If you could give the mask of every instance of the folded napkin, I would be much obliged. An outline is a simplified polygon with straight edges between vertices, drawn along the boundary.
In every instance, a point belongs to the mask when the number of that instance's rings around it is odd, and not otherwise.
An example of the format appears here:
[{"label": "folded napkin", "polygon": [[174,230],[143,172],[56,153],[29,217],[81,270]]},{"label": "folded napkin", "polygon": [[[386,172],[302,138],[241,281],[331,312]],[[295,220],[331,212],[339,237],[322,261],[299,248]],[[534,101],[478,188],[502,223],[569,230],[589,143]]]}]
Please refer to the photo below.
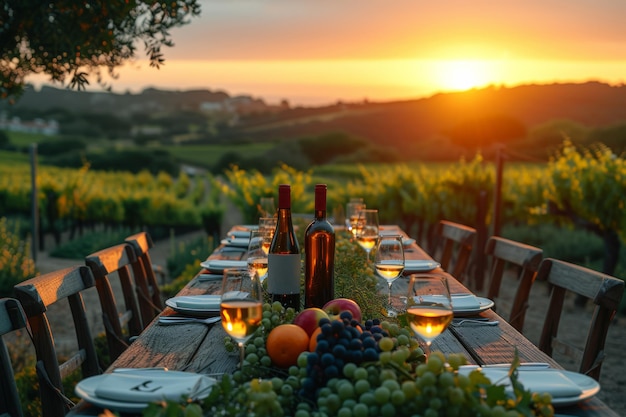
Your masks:
[{"label": "folded napkin", "polygon": [[102,375],[101,380],[95,389],[94,395],[99,398],[127,402],[133,402],[144,403],[163,400],[178,400],[184,395],[191,396],[198,391],[201,384],[203,376],[201,375],[190,373],[186,376],[180,376],[181,372],[170,376],[167,372],[154,372],[154,375],[139,374],[133,374],[129,372],[122,373],[114,373]]},{"label": "folded napkin", "polygon": [[[581,388],[558,369],[546,368],[529,368],[520,367],[518,370],[518,378],[526,390],[537,393],[547,393],[551,394],[553,398],[563,398],[576,397],[582,394]],[[508,367],[486,367],[481,369],[481,372],[493,383],[497,382],[507,387],[507,391],[512,389],[508,375]],[[469,371],[472,370],[470,366]],[[460,368],[459,372],[462,372]]]},{"label": "folded napkin", "polygon": [[424,260],[407,259],[405,262],[405,267],[404,272],[411,272],[430,271],[436,269],[441,265],[439,263],[431,260]]},{"label": "folded napkin", "polygon": [[451,294],[453,310],[463,310],[461,311],[470,310],[476,310],[480,308],[480,305],[478,301],[477,297],[472,294]]},{"label": "folded napkin", "polygon": [[221,281],[223,278],[223,274],[200,274],[197,276],[197,280],[201,282],[212,281]]},{"label": "folded napkin", "polygon": [[202,262],[201,265],[204,268],[215,271],[222,271],[228,268],[247,268],[247,262],[244,260],[219,260],[210,260]]},{"label": "folded napkin", "polygon": [[249,239],[250,237],[250,233],[252,233],[248,230],[236,230],[229,232],[229,237],[232,238],[242,238]]},{"label": "folded napkin", "polygon": [[248,247],[250,241],[250,237],[246,237],[237,237],[225,239],[224,243],[227,245],[233,246],[244,247]]},{"label": "folded napkin", "polygon": [[199,310],[219,310],[220,306],[221,296],[219,295],[198,295],[194,296],[185,296],[177,297],[175,301],[176,306],[180,308],[194,309]]}]

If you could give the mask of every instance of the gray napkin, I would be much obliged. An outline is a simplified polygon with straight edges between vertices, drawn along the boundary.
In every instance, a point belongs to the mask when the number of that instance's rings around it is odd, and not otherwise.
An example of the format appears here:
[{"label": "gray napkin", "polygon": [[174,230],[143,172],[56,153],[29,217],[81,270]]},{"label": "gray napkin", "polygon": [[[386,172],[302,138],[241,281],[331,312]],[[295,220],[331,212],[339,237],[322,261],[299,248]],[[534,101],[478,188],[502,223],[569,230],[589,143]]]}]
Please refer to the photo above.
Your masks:
[{"label": "gray napkin", "polygon": [[163,400],[179,400],[184,395],[190,396],[197,391],[202,381],[202,375],[195,374],[191,373],[187,376],[180,376],[177,374],[170,376],[165,372],[153,375],[145,375],[133,374],[129,372],[122,373],[114,373],[102,375],[102,380],[95,389],[95,395],[99,398],[127,402],[135,402],[144,403]]}]

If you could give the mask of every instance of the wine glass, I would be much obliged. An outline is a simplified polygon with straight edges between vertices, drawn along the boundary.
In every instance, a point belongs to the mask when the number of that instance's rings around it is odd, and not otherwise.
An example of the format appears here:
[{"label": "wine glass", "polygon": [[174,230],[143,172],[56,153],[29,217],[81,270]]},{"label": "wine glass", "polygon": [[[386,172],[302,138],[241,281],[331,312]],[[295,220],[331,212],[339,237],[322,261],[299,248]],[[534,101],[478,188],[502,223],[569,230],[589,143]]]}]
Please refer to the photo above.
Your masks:
[{"label": "wine glass", "polygon": [[412,274],[410,278],[407,301],[407,314],[409,323],[412,330],[422,339],[426,342],[425,354],[429,355],[431,342],[444,331],[452,320],[453,316],[452,304],[447,277],[439,274]]},{"label": "wine glass", "polygon": [[266,237],[262,235],[259,230],[252,230],[250,233],[250,239],[247,252],[246,253],[246,258],[248,267],[253,274],[257,274],[261,284],[267,276],[268,264],[268,254],[266,250],[266,242],[269,250],[269,243]]},{"label": "wine glass", "polygon": [[263,238],[263,249],[267,255],[269,253],[269,249],[275,230],[277,222],[277,217],[261,217],[259,220],[259,226],[258,230],[260,234]]},{"label": "wine glass", "polygon": [[368,262],[370,261],[370,253],[378,241],[379,233],[378,210],[372,209],[363,209],[359,211],[358,219],[355,228],[356,230],[355,234],[357,241],[357,243],[366,251]]},{"label": "wine glass", "polygon": [[261,197],[259,202],[258,209],[261,217],[273,217],[276,213],[276,209],[274,199],[273,197]]},{"label": "wine glass", "polygon": [[388,285],[388,303],[389,305],[387,313],[388,317],[393,317],[397,316],[397,310],[393,307],[392,300],[392,284],[402,273],[404,269],[404,251],[402,241],[402,237],[398,235],[386,235],[380,237],[375,254],[374,261],[374,266],[377,273],[381,278],[385,279]]},{"label": "wine glass", "polygon": [[346,218],[345,220],[346,224],[346,228],[356,236],[356,227],[359,216],[360,211],[366,208],[362,198],[352,198],[346,206]]},{"label": "wine glass", "polygon": [[222,292],[220,306],[220,312],[222,325],[224,329],[238,344],[240,351],[240,367],[243,367],[244,355],[244,345],[260,326],[262,318],[262,309],[263,297],[260,282],[257,275],[252,273],[246,268],[226,268],[224,272],[222,284]]}]

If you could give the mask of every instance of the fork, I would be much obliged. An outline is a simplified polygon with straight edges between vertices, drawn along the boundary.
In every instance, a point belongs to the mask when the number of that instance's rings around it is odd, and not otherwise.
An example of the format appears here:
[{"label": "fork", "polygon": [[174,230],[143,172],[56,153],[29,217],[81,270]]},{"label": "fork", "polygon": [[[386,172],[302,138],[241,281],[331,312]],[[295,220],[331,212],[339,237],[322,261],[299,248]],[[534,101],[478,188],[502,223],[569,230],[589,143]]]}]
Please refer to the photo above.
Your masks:
[{"label": "fork", "polygon": [[162,325],[166,325],[185,324],[197,323],[209,325],[213,324],[221,320],[221,317],[219,316],[205,318],[185,317],[167,316],[163,316],[158,318],[158,323]]},{"label": "fork", "polygon": [[454,321],[453,319],[452,325],[455,326],[461,326],[464,324],[480,325],[485,326],[495,326],[499,324],[499,321],[496,320],[492,321],[488,321],[488,319],[461,319],[463,320]]}]

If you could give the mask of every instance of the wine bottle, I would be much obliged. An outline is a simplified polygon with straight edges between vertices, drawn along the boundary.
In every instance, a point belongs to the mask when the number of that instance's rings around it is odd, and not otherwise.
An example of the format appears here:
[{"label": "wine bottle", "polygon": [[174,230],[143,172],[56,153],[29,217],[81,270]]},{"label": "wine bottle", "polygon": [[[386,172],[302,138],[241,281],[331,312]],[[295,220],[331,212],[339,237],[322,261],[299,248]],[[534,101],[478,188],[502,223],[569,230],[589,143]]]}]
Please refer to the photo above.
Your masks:
[{"label": "wine bottle", "polygon": [[315,189],[315,218],[308,226],[305,232],[305,308],[316,307],[320,308],[329,301],[334,299],[334,269],[335,235],[334,228],[328,221],[326,217],[326,196],[327,188],[325,184],[316,184]]},{"label": "wine bottle", "polygon": [[289,185],[281,184],[279,188],[279,192],[276,229],[270,247],[268,255],[268,291],[272,300],[281,302],[285,308],[291,307],[300,311],[300,292],[301,258],[297,238],[293,228],[291,212],[291,197]]}]

